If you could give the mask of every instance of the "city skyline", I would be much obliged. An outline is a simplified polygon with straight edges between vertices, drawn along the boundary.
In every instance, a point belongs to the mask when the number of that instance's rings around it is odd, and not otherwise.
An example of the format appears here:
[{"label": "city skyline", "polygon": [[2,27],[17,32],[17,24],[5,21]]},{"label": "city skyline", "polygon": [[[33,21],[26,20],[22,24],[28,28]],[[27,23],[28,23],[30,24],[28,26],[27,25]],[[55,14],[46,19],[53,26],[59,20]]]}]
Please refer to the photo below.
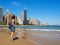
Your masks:
[{"label": "city skyline", "polygon": [[25,7],[26,7],[27,11],[27,17],[29,18],[33,18],[38,19],[38,20],[43,22],[46,23],[51,24],[55,24],[60,25],[60,20],[59,22],[60,17],[59,19],[60,13],[60,2],[59,4],[60,1],[58,0],[53,1],[55,0],[28,0],[30,1],[26,0],[12,0],[8,1],[8,0],[3,1],[5,0],[0,0],[0,6],[4,7],[3,8],[3,14],[6,15],[6,12],[7,8],[10,12],[10,13],[14,14],[19,17],[21,17],[21,14]]}]

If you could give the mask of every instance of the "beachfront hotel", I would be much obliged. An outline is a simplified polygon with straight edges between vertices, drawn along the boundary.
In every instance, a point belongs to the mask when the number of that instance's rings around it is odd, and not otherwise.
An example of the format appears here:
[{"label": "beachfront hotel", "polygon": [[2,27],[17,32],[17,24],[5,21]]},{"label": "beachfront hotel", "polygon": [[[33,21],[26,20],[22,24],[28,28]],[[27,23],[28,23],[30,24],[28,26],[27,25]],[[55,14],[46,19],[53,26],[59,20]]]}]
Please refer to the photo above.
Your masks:
[{"label": "beachfront hotel", "polygon": [[40,21],[34,18],[29,18],[29,24],[36,25],[40,25]]}]

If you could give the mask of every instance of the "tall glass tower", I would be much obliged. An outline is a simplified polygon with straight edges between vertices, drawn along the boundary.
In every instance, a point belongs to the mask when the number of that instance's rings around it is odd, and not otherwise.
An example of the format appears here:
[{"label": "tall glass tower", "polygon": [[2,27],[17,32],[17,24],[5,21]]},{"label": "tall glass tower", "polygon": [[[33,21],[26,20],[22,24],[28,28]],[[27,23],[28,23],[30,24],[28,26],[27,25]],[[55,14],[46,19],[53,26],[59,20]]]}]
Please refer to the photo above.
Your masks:
[{"label": "tall glass tower", "polygon": [[22,13],[22,17],[21,18],[23,22],[23,25],[25,25],[29,23],[27,19],[27,12],[26,7]]},{"label": "tall glass tower", "polygon": [[25,25],[29,24],[29,23],[27,19],[27,11],[25,7],[24,12],[24,17],[23,24]]},{"label": "tall glass tower", "polygon": [[25,7],[24,12],[24,21],[28,20],[27,19],[27,11]]}]

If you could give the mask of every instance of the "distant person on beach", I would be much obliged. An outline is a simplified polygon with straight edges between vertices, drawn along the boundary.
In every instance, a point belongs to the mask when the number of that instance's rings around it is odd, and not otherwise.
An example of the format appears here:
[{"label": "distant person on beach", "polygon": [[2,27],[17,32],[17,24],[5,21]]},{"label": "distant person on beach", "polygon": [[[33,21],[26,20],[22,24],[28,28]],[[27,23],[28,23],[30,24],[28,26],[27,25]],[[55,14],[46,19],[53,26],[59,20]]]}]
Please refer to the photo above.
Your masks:
[{"label": "distant person on beach", "polygon": [[11,41],[13,41],[14,34],[16,26],[15,23],[15,16],[12,16],[12,18],[11,23],[9,29],[10,27],[11,33]]}]

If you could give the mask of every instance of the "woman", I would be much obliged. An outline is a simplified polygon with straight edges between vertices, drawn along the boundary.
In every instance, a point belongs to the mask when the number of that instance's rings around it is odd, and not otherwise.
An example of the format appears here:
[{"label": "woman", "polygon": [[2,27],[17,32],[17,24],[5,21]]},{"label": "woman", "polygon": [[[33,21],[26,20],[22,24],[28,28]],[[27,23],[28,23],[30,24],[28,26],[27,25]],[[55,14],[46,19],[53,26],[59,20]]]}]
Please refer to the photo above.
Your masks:
[{"label": "woman", "polygon": [[13,41],[14,31],[15,33],[15,26],[16,28],[15,23],[15,17],[13,15],[11,22],[11,28],[10,26],[11,30],[10,28],[11,32],[11,41]]}]

